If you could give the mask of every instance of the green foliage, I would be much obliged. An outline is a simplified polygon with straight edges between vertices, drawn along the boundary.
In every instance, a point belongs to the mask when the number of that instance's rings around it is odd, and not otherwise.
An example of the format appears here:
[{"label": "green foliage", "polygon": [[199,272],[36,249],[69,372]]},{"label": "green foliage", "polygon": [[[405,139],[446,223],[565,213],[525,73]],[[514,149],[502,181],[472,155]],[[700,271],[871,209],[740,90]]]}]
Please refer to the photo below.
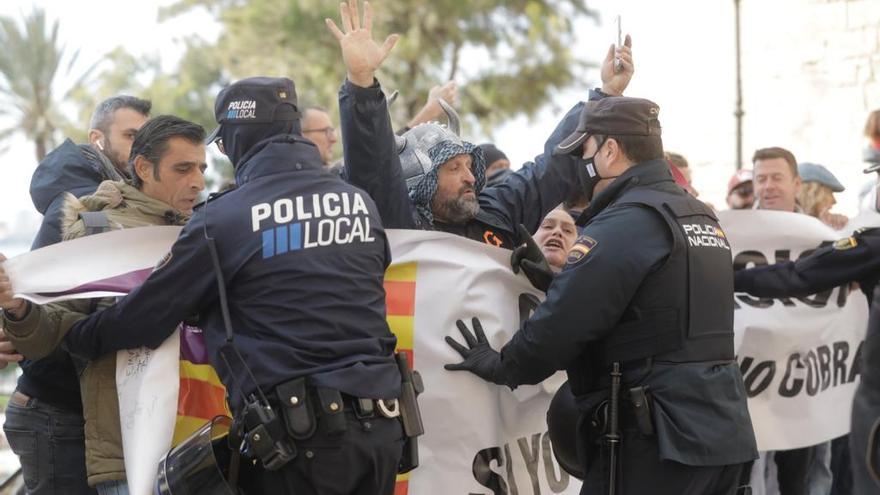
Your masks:
[{"label": "green foliage", "polygon": [[[59,43],[58,34],[59,24],[57,20],[49,26],[44,10],[34,9],[31,14],[24,17],[20,26],[12,17],[0,16],[0,73],[0,114],[14,119],[14,124],[8,128],[0,130],[0,142],[17,132],[23,133],[26,138],[34,142],[36,157],[40,161],[57,142],[57,129],[65,127],[67,123],[58,105],[69,95],[56,99],[53,90],[53,84],[57,75],[62,71],[69,74],[77,59],[76,51],[64,66],[65,47]],[[78,87],[92,70],[87,70],[73,86]]]},{"label": "green foliage", "polygon": [[[64,120],[52,93],[51,84],[61,66],[64,47],[58,45],[58,22],[48,26],[43,12],[38,10],[25,18],[22,32],[10,18],[0,17],[0,96],[17,115],[15,127],[0,131],[0,139],[20,128],[36,144],[38,158],[54,145],[59,129],[75,140],[85,140],[88,119],[99,100],[125,92],[153,100],[154,114],[173,113],[213,129],[213,102],[218,90],[230,81],[257,75],[287,76],[295,80],[300,103],[326,106],[335,114],[337,91],[345,76],[337,42],[325,29],[324,18],[338,19],[337,3],[321,0],[179,0],[160,12],[160,21],[204,7],[223,27],[217,43],[209,43],[195,35],[185,39],[179,66],[169,71],[156,56],[134,57],[119,47],[99,61],[100,77],[86,85],[81,79],[66,96],[80,108],[77,122]],[[578,81],[588,64],[571,50],[575,42],[574,19],[585,16],[596,18],[584,0],[412,0],[376,2],[374,23],[378,39],[395,31],[403,36],[378,76],[387,92],[400,90],[400,97],[391,110],[397,124],[402,126],[424,103],[430,87],[453,79],[459,84],[460,110],[466,125],[477,125],[488,135],[501,122],[521,114],[532,116],[558,91]]]},{"label": "green foliage", "polygon": [[[420,1],[382,3],[380,8],[388,13],[376,23],[402,35],[402,40],[390,58],[386,72],[391,84],[408,94],[404,100],[406,113],[411,114],[423,102],[431,85],[450,79],[459,82],[462,114],[478,121],[487,133],[497,124],[519,114],[534,115],[550,98],[553,92],[575,83],[587,65],[570,52],[575,40],[573,18],[584,15],[594,16],[583,0],[476,0],[470,1],[450,0]],[[479,63],[463,67],[461,62],[464,56]]]},{"label": "green foliage", "polygon": [[345,75],[337,43],[324,27],[324,19],[338,14],[335,3],[324,0],[260,0],[249,2],[221,0],[185,0],[172,5],[162,13],[166,18],[200,6],[208,8],[222,24],[223,31],[215,46],[211,48],[228,80],[233,80],[260,75],[289,77],[295,81],[299,102],[307,104],[314,104],[334,109],[336,105],[336,92]]},{"label": "green foliage", "polygon": [[[583,0],[411,0],[375,2],[377,39],[395,31],[403,36],[379,75],[385,91],[400,90],[401,97],[391,110],[399,125],[405,123],[423,104],[431,87],[451,79],[458,81],[461,98],[460,108],[467,121],[478,123],[487,134],[497,124],[519,114],[534,115],[550,98],[553,93],[577,81],[587,64],[570,51],[575,39],[573,23],[577,16],[595,16]],[[205,8],[221,22],[224,28],[213,53],[219,53],[223,72],[231,80],[258,75],[285,75],[295,80],[301,101],[333,108],[336,103],[336,94],[345,74],[336,41],[326,30],[323,20],[328,17],[338,21],[337,3],[324,0],[181,0],[162,11],[165,19],[201,7]],[[461,60],[471,61],[467,67]]]},{"label": "green foliage", "polygon": [[[186,49],[177,69],[169,73],[163,72],[160,61],[156,56],[136,58],[120,47],[109,53],[101,63],[105,68],[100,74],[98,83],[88,88],[82,87],[72,93],[72,97],[78,104],[80,110],[78,122],[87,123],[96,105],[105,98],[120,94],[130,94],[151,100],[153,104],[152,115],[172,114],[203,125],[209,132],[216,125],[213,113],[214,98],[224,82],[217,61],[211,58],[212,48],[199,39],[192,37],[185,40]],[[76,135],[78,131],[84,137],[85,125],[79,124],[77,130],[71,129],[69,134]]]}]

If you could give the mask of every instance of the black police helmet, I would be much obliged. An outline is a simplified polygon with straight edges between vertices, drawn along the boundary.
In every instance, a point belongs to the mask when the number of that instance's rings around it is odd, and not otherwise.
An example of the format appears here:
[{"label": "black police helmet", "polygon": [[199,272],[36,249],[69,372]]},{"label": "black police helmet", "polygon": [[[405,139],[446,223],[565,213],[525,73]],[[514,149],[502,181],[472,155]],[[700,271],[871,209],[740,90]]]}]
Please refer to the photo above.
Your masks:
[{"label": "black police helmet", "polygon": [[561,468],[576,478],[583,480],[585,475],[583,462],[579,454],[578,441],[578,424],[581,414],[576,405],[574,396],[571,390],[569,382],[566,381],[555,394],[548,409],[547,416],[548,429],[554,455]]}]

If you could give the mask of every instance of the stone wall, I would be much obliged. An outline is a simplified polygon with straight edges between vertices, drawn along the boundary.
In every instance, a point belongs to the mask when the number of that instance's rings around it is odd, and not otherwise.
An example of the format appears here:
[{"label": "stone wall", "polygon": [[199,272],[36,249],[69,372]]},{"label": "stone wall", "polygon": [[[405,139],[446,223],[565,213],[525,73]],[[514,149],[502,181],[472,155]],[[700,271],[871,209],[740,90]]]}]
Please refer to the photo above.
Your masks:
[{"label": "stone wall", "polygon": [[861,172],[861,155],[864,142],[862,131],[867,113],[880,106],[880,0],[802,0],[764,1],[742,0],[743,71],[745,110],[744,136],[746,157],[757,147],[777,145],[789,147],[800,161],[814,161],[826,165],[849,188],[839,200],[844,211],[854,209],[855,194],[866,178]]}]

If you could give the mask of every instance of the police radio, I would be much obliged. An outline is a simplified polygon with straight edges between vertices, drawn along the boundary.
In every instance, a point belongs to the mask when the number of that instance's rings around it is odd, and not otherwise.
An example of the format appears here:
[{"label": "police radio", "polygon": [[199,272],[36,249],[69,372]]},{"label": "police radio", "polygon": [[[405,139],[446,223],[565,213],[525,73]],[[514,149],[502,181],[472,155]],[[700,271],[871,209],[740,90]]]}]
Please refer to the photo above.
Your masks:
[{"label": "police radio", "polygon": [[[281,418],[273,409],[252,372],[235,346],[224,279],[214,238],[210,237],[207,230],[207,210],[211,195],[205,202],[204,236],[207,242],[217,281],[220,305],[226,336],[226,343],[219,349],[219,353],[232,378],[232,385],[244,404],[241,416],[235,419],[230,439],[236,439],[230,444],[233,449],[240,448],[241,443],[236,444],[239,439],[247,442],[248,452],[260,460],[266,470],[278,470],[298,455],[295,448],[289,438]],[[237,375],[227,356],[227,352],[231,352],[244,371],[246,376],[255,387],[255,392],[246,397],[240,384],[236,379]]]},{"label": "police radio", "polygon": [[272,471],[280,468],[296,457],[297,452],[293,444],[287,440],[287,435],[281,420],[268,403],[252,394],[245,405],[243,415],[243,424],[246,431],[246,439],[255,457],[259,458],[266,469]]}]

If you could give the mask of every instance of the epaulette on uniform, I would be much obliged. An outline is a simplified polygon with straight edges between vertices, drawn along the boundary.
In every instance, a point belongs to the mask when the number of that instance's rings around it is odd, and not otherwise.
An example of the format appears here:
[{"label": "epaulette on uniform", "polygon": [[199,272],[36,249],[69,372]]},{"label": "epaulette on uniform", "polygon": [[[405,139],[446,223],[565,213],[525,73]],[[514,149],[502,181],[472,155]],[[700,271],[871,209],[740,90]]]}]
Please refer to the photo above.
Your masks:
[{"label": "epaulette on uniform", "polygon": [[212,193],[203,201],[196,205],[193,209],[197,210],[201,208],[209,202],[215,201],[219,198],[237,189],[237,187],[232,187],[221,192]]}]

